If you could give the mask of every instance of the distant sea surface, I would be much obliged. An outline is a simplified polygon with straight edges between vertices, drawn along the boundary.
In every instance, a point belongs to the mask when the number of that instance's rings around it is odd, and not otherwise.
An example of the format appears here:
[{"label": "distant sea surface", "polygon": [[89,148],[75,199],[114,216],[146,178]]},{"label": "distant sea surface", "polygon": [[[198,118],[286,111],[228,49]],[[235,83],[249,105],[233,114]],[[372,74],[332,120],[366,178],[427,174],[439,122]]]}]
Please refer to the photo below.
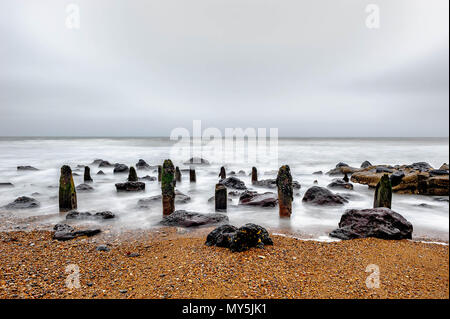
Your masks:
[{"label": "distant sea surface", "polygon": [[[290,221],[280,221],[277,208],[253,208],[237,206],[238,199],[234,197],[227,213],[232,224],[239,225],[251,222],[275,229],[282,228],[306,238],[327,238],[327,234],[336,227],[343,212],[349,208],[371,208],[373,203],[373,190],[364,185],[354,184],[354,191],[335,191],[342,193],[353,193],[353,199],[343,207],[313,207],[302,204],[301,200],[306,190],[317,180],[320,186],[325,186],[334,178],[327,175],[311,175],[316,171],[326,172],[335,167],[338,162],[344,162],[351,166],[360,167],[361,163],[367,160],[374,164],[408,164],[425,161],[436,168],[449,161],[449,138],[279,138],[276,154],[267,154],[256,163],[249,163],[237,159],[224,163],[221,158],[207,157],[212,165],[197,167],[197,183],[189,183],[187,174],[183,174],[183,181],[177,184],[177,189],[193,198],[188,203],[176,205],[176,208],[205,213],[214,212],[214,205],[207,200],[214,195],[214,186],[217,182],[220,166],[226,165],[227,172],[245,170],[245,176],[237,176],[251,188],[250,174],[252,165],[257,167],[260,179],[274,178],[279,165],[289,164],[294,177],[302,186],[294,197],[293,212]],[[149,165],[157,165],[169,157],[181,168],[188,168],[183,164],[189,158],[173,156],[173,147],[175,143],[167,138],[0,138],[0,182],[10,182],[14,184],[14,188],[0,188],[0,207],[20,196],[31,196],[40,201],[41,206],[36,209],[21,211],[8,211],[0,210],[1,214],[16,214],[21,217],[38,216],[51,216],[50,223],[61,222],[58,212],[58,192],[59,170],[63,164],[69,164],[78,176],[74,176],[75,184],[83,183],[83,169],[76,165],[90,165],[94,191],[78,194],[78,211],[92,211],[109,210],[115,213],[119,218],[110,225],[116,229],[144,229],[154,227],[161,218],[161,206],[158,202],[150,208],[142,209],[137,207],[138,199],[161,194],[159,182],[146,181],[145,193],[117,194],[114,184],[126,180],[126,175],[114,175],[111,168],[100,168],[91,164],[94,159],[103,159],[113,163],[121,163],[131,166],[143,158]],[[449,201],[437,201],[434,197],[428,196],[394,194],[392,209],[401,214],[414,225],[414,238],[427,238],[449,241]],[[17,171],[18,165],[32,165],[40,171],[28,172]],[[138,171],[139,176],[158,176],[154,170]],[[101,169],[107,175],[95,175]],[[258,192],[276,191],[262,188]]]}]

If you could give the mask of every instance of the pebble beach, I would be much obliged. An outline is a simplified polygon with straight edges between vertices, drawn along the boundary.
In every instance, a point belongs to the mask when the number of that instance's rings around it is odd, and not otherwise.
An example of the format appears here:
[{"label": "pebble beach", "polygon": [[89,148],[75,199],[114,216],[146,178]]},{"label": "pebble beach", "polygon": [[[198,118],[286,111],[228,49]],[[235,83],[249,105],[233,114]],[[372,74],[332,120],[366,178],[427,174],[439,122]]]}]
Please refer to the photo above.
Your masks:
[{"label": "pebble beach", "polygon": [[[449,298],[449,245],[418,242],[407,240],[391,241],[372,238],[332,242],[308,241],[270,233],[275,245],[258,249],[254,248],[240,253],[234,253],[225,248],[204,246],[205,236],[212,228],[203,228],[188,232],[175,228],[116,233],[107,231],[95,237],[80,237],[74,240],[61,242],[52,239],[52,231],[0,232],[0,298],[183,298],[366,298]],[[367,265],[379,266],[379,288],[367,288],[366,281],[371,272],[366,272]],[[67,286],[74,268],[66,269],[70,264],[79,268],[79,287]],[[108,247],[101,251],[99,247]]]}]

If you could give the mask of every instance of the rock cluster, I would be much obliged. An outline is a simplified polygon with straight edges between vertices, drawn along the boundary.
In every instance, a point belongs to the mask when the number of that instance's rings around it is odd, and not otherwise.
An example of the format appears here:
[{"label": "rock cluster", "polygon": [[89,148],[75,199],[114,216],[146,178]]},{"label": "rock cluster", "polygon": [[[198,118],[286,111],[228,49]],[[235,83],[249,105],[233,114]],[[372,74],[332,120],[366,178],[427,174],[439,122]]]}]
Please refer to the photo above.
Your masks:
[{"label": "rock cluster", "polygon": [[228,248],[234,252],[240,252],[245,251],[252,247],[260,248],[264,248],[265,245],[273,245],[273,242],[266,229],[261,226],[250,223],[239,228],[226,224],[218,227],[208,234],[205,245],[210,246],[215,246]]},{"label": "rock cluster", "polygon": [[115,218],[115,216],[112,212],[108,211],[98,212],[94,213],[86,212],[71,211],[66,214],[66,219],[68,220],[72,219],[77,220],[103,220]]}]

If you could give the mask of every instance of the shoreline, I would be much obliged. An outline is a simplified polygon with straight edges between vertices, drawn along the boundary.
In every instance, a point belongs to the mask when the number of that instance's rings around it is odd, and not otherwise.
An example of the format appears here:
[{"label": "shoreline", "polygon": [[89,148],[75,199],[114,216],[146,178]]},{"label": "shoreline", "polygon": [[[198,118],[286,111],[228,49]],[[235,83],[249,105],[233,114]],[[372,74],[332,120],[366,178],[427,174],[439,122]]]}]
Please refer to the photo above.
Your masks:
[{"label": "shoreline", "polygon": [[[157,230],[129,231],[118,233],[107,230],[94,237],[82,237],[70,241],[60,242],[52,239],[52,232],[43,230],[0,232],[0,298],[196,298],[410,298],[449,298],[449,246],[406,240],[390,241],[371,238],[346,241],[326,242],[299,239],[270,233],[275,245],[235,254],[224,248],[204,246],[204,241],[211,227],[202,228],[187,232],[183,229],[163,227]],[[369,264],[378,265],[380,270],[380,288],[367,289],[366,280],[370,273],[365,271]],[[66,280],[70,273],[65,272],[67,265],[78,265],[80,273],[79,278],[80,288],[66,288]],[[98,245],[107,245],[110,251],[96,251]]]}]

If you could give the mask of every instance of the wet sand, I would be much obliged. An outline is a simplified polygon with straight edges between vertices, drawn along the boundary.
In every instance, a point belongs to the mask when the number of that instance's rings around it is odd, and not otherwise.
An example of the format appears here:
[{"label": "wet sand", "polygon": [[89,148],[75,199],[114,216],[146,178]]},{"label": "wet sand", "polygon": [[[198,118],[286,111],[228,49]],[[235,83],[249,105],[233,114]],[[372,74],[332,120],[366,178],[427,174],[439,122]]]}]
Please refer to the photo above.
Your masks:
[{"label": "wet sand", "polygon": [[[61,242],[52,239],[52,232],[43,230],[7,232],[0,232],[0,298],[445,298],[449,299],[449,250],[447,245],[414,242],[406,240],[390,241],[375,239],[363,239],[328,243],[302,240],[278,235],[271,235],[275,245],[235,254],[224,248],[204,246],[205,236],[212,228],[207,228],[185,233],[183,229],[163,228],[158,230],[116,233],[106,231],[97,236]],[[371,273],[364,270],[372,263],[379,267],[379,288],[367,288],[366,279]],[[66,270],[67,265],[76,265],[79,270],[79,287],[68,288],[65,282],[74,283]],[[96,247],[105,243],[111,251],[97,251]]]}]

